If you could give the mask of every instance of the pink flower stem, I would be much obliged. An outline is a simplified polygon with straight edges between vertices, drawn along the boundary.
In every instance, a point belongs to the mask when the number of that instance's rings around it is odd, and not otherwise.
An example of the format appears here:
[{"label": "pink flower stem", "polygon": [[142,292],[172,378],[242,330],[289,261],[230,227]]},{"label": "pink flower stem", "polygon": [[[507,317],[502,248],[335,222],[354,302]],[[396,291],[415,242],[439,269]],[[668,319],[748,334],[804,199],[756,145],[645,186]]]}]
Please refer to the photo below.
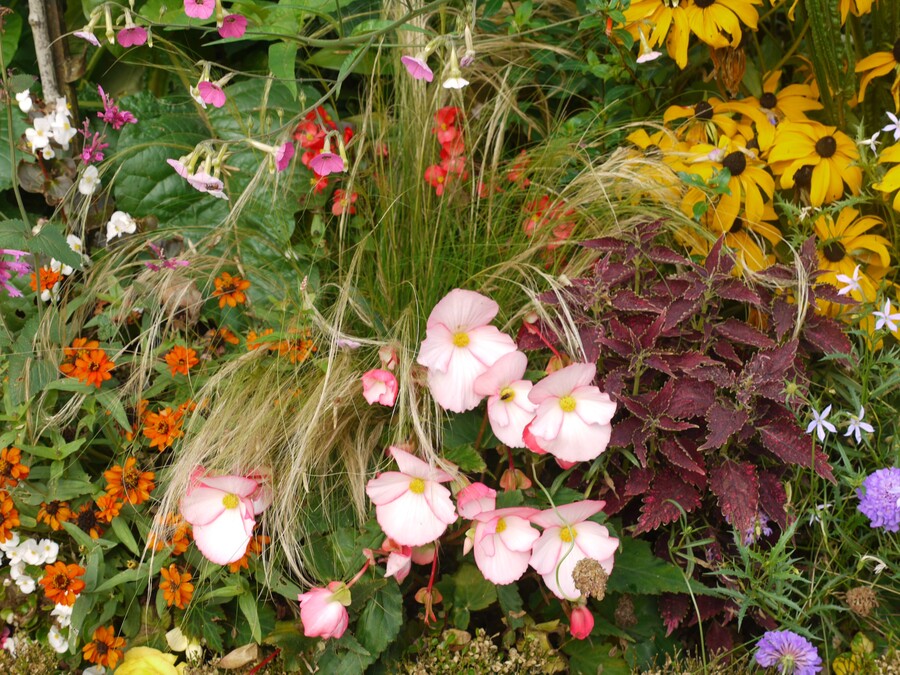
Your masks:
[{"label": "pink flower stem", "polygon": [[437,621],[437,619],[433,612],[431,600],[432,596],[432,591],[434,584],[438,566],[439,548],[436,542],[435,544],[435,549],[429,581],[427,587],[426,596],[430,600],[426,603],[425,624],[429,625],[429,619]]},{"label": "pink flower stem", "polygon": [[486,408],[485,410],[481,425],[474,444],[474,448],[477,453],[480,448],[481,442],[483,438],[488,420],[488,413]]},{"label": "pink flower stem", "polygon": [[367,558],[365,563],[361,570],[345,585],[348,589],[354,585],[362,576],[367,570],[371,563],[371,559]]},{"label": "pink flower stem", "polygon": [[[513,453],[512,448],[507,447],[508,460],[509,468],[511,475],[515,476],[515,470],[516,472]],[[514,489],[508,487],[507,490]]]},{"label": "pink flower stem", "polygon": [[248,672],[248,675],[255,675],[265,666],[280,654],[282,648],[276,648],[274,652],[268,656],[261,662]]}]

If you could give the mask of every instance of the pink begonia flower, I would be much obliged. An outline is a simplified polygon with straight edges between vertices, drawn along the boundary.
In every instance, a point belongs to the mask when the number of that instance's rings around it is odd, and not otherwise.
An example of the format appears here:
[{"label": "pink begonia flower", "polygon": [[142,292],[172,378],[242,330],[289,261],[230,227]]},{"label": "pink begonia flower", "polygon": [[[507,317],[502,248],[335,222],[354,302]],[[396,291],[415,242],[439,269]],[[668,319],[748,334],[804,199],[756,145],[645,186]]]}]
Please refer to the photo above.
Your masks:
[{"label": "pink begonia flower", "polygon": [[201,553],[212,562],[223,565],[237,561],[243,556],[251,539],[257,513],[251,498],[259,488],[257,481],[243,476],[230,475],[217,477],[209,476],[196,477],[196,481],[181,500],[180,509],[182,516],[193,528],[193,537]]},{"label": "pink begonia flower", "polygon": [[320,637],[324,639],[339,638],[343,635],[349,624],[349,616],[346,608],[351,602],[350,592],[345,583],[338,581],[328,583],[327,588],[313,588],[305,593],[299,595],[301,621],[303,625],[303,629],[305,637]]},{"label": "pink begonia flower", "polygon": [[405,67],[410,75],[417,80],[424,80],[429,83],[433,81],[434,74],[430,67],[422,56],[410,56],[406,55],[401,57],[401,62]]},{"label": "pink begonia flower", "polygon": [[572,575],[575,566],[581,559],[590,558],[598,561],[608,575],[612,572],[614,554],[618,547],[619,539],[610,536],[606,526],[586,520],[602,510],[605,501],[585,500],[542,511],[531,518],[531,522],[545,528],[533,548],[529,563],[542,577],[547,587],[560,599],[575,600],[582,594],[575,586]]},{"label": "pink begonia flower", "polygon": [[332,173],[339,173],[345,170],[343,159],[337,154],[330,152],[321,152],[311,159],[309,167],[320,176],[326,176]]},{"label": "pink begonia flower", "polygon": [[122,29],[116,34],[116,40],[121,46],[126,48],[134,46],[142,46],[147,42],[148,36],[147,31],[142,27],[133,25]]},{"label": "pink begonia flower", "polygon": [[239,38],[243,36],[246,31],[248,21],[245,16],[238,14],[229,14],[223,18],[222,25],[218,27],[218,31],[221,37],[226,39],[233,38]]},{"label": "pink begonia flower", "polygon": [[184,0],[184,10],[188,17],[204,20],[209,19],[215,11],[216,0]]},{"label": "pink begonia flower", "polygon": [[394,406],[397,397],[398,389],[398,383],[396,377],[389,371],[381,369],[373,369],[362,375],[363,395],[366,401],[371,405],[375,403],[390,407]]},{"label": "pink begonia flower", "polygon": [[596,373],[595,364],[580,363],[571,365],[549,375],[535,385],[528,396],[529,400],[538,406],[535,418],[527,427],[524,436],[529,448],[536,451],[543,451],[567,462],[574,462],[592,460],[606,450],[611,434],[610,422],[616,410],[616,405],[609,396],[591,384]]},{"label": "pink begonia flower", "polygon": [[199,95],[206,104],[210,104],[217,108],[221,108],[225,105],[226,99],[226,95],[220,86],[212,82],[206,81],[200,81],[198,87]]},{"label": "pink begonia flower", "polygon": [[412,562],[418,565],[431,565],[434,559],[436,552],[436,547],[434,543],[430,543],[425,545],[412,547]]},{"label": "pink begonia flower", "polygon": [[376,506],[376,518],[383,531],[399,545],[419,546],[432,542],[441,536],[449,524],[453,523],[457,518],[449,489],[439,484],[453,480],[449,474],[392,445],[389,451],[398,464],[400,472],[385,472],[367,482],[366,493]]},{"label": "pink begonia flower", "polygon": [[408,546],[402,546],[388,538],[382,546],[383,549],[389,551],[386,567],[385,578],[393,576],[401,584],[411,570],[412,560],[412,548]]},{"label": "pink begonia flower", "polygon": [[475,516],[476,522],[473,545],[476,564],[486,579],[498,585],[505,585],[518,580],[527,570],[531,556],[532,548],[541,535],[538,530],[532,527],[529,519],[538,513],[536,509],[524,507],[513,507],[483,512]]},{"label": "pink begonia flower", "polygon": [[496,490],[493,489],[480,482],[470,484],[457,492],[457,510],[460,517],[470,520],[473,519],[480,513],[494,510],[496,506]]},{"label": "pink begonia flower", "polygon": [[501,357],[484,373],[475,380],[474,385],[475,394],[488,397],[488,416],[494,435],[504,444],[513,448],[524,448],[523,429],[534,419],[537,405],[530,401],[528,396],[533,386],[532,382],[522,379],[527,367],[527,357],[522,352],[516,351]]},{"label": "pink begonia flower", "polygon": [[585,606],[580,606],[573,609],[570,616],[570,634],[576,639],[582,640],[587,638],[593,630],[595,621],[593,616],[589,609]]},{"label": "pink begonia flower", "polygon": [[92,31],[85,30],[75,31],[73,34],[74,36],[87,41],[97,47],[101,46],[99,41]]},{"label": "pink begonia flower", "polygon": [[477,406],[483,397],[474,391],[474,382],[501,357],[516,350],[515,342],[508,336],[489,324],[500,310],[496,302],[476,292],[455,288],[435,306],[427,320],[426,337],[421,346],[416,362],[428,368],[428,384],[433,397],[442,408],[455,412],[465,412]]},{"label": "pink begonia flower", "polygon": [[399,364],[399,356],[396,347],[392,345],[384,345],[379,348],[379,357],[383,367],[388,370],[393,371]]},{"label": "pink begonia flower", "polygon": [[278,150],[275,155],[275,159],[276,167],[279,172],[284,171],[288,166],[295,153],[295,149],[293,143],[289,142],[285,142]]}]

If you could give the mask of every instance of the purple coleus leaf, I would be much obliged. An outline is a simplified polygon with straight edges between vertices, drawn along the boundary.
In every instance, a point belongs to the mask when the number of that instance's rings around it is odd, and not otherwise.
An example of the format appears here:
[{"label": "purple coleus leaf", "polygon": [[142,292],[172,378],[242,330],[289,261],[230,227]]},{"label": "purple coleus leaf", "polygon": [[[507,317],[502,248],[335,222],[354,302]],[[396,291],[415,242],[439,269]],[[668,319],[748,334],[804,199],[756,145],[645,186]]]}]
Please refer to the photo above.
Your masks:
[{"label": "purple coleus leaf", "polygon": [[661,526],[678,520],[681,516],[682,510],[689,513],[699,507],[701,502],[700,496],[696,488],[682,480],[675,472],[665,471],[656,475],[651,488],[644,498],[635,534],[651,531]]},{"label": "purple coleus leaf", "polygon": [[690,597],[686,594],[665,593],[660,596],[658,604],[658,610],[666,628],[666,636],[669,636],[679,627],[693,607]]},{"label": "purple coleus leaf", "polygon": [[839,354],[850,355],[852,348],[849,339],[837,322],[829,318],[818,315],[812,315],[807,317],[801,334],[804,339],[813,346],[816,351],[826,354]]},{"label": "purple coleus leaf", "polygon": [[749,463],[726,460],[722,464],[710,470],[709,485],[712,492],[717,496],[719,505],[724,515],[742,535],[753,526],[758,514],[759,484],[755,466]]},{"label": "purple coleus leaf", "polygon": [[787,498],[784,486],[777,474],[772,471],[760,471],[759,476],[759,504],[762,511],[783,529],[787,527],[787,514],[785,508]]},{"label": "purple coleus leaf", "polygon": [[811,439],[796,423],[791,415],[785,409],[776,407],[774,413],[770,410],[768,416],[763,416],[767,423],[759,427],[759,434],[765,448],[787,463],[815,469],[818,474],[833,483],[837,483],[825,455],[817,448],[813,448]]},{"label": "purple coleus leaf", "polygon": [[706,474],[703,455],[694,448],[690,443],[686,442],[679,438],[666,437],[660,441],[659,448],[662,454],[675,466],[690,472],[698,474],[702,476]]},{"label": "purple coleus leaf", "polygon": [[729,318],[722,322],[715,325],[714,329],[716,333],[725,337],[735,342],[759,348],[771,348],[775,346],[774,341],[757,329],[742,321],[733,318]]},{"label": "purple coleus leaf", "polygon": [[719,449],[734,435],[740,431],[749,419],[748,411],[741,409],[736,409],[732,406],[721,402],[717,402],[709,408],[706,414],[709,432],[705,442],[700,448],[702,450]]}]

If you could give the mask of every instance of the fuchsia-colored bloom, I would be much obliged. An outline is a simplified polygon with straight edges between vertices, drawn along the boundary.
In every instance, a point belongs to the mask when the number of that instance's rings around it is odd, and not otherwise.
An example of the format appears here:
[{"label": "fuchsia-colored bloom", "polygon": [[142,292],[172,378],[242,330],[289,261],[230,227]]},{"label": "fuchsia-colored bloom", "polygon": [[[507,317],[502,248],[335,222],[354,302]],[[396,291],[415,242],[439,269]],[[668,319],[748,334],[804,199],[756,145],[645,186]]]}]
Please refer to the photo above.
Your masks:
[{"label": "fuchsia-colored bloom", "polygon": [[434,74],[432,70],[428,65],[423,55],[411,56],[405,55],[401,57],[401,62],[413,78],[417,80],[424,80],[429,83],[433,81]]},{"label": "fuchsia-colored bloom", "polygon": [[535,418],[527,427],[524,436],[529,448],[537,452],[547,452],[564,461],[572,462],[592,460],[601,454],[607,447],[611,434],[610,422],[616,410],[616,405],[607,394],[603,393],[592,383],[596,373],[596,365],[583,363],[571,365],[549,375],[535,385],[528,395],[529,400],[538,406]]},{"label": "fuchsia-colored bloom", "polygon": [[98,91],[104,106],[103,112],[98,112],[97,116],[112,126],[114,130],[119,130],[126,124],[133,124],[138,122],[137,118],[129,111],[121,111],[112,98],[112,97],[106,94],[101,86],[98,86]]},{"label": "fuchsia-colored bloom", "polygon": [[589,609],[585,606],[574,607],[570,615],[570,634],[576,639],[582,640],[587,638],[593,630],[595,621],[593,616]]},{"label": "fuchsia-colored bloom", "polygon": [[589,558],[598,561],[608,575],[612,572],[614,554],[618,547],[618,539],[610,536],[606,526],[586,520],[600,512],[606,503],[602,501],[585,500],[542,511],[531,518],[531,522],[545,528],[533,548],[529,563],[542,577],[547,587],[559,598],[573,600],[582,596],[572,580],[572,573],[579,560]]},{"label": "fuchsia-colored bloom", "polygon": [[222,25],[218,27],[218,31],[221,37],[226,39],[233,38],[239,38],[243,36],[246,30],[248,22],[247,18],[240,14],[230,14],[223,17]]},{"label": "fuchsia-colored bloom", "polygon": [[370,480],[366,487],[366,493],[376,506],[376,518],[384,533],[400,545],[419,546],[432,542],[441,536],[449,525],[457,519],[449,490],[440,484],[453,480],[449,474],[432,466],[402,449],[393,446],[388,450],[398,464],[400,472],[385,472]]},{"label": "fuchsia-colored bloom", "polygon": [[[22,297],[22,292],[17,288],[9,283],[14,274],[19,277],[23,277],[27,275],[31,272],[31,267],[26,263],[19,260],[28,254],[24,251],[13,249],[0,249],[0,287],[5,289],[9,297]],[[5,260],[2,256],[11,256],[14,260]]]},{"label": "fuchsia-colored bloom", "polygon": [[184,10],[188,17],[204,20],[209,19],[215,10],[215,0],[184,0]]},{"label": "fuchsia-colored bloom", "polygon": [[473,519],[479,514],[486,511],[494,511],[496,503],[496,490],[493,489],[480,482],[470,484],[457,492],[457,510],[460,516],[465,519]]},{"label": "fuchsia-colored bloom", "polygon": [[180,505],[180,510],[185,520],[193,526],[193,537],[201,553],[212,562],[223,565],[239,560],[244,554],[250,541],[255,523],[255,516],[260,512],[255,509],[253,498],[260,486],[256,480],[242,476],[231,475],[218,477],[201,475],[196,477]]},{"label": "fuchsia-colored bloom", "polygon": [[195,189],[199,191],[208,193],[215,197],[227,200],[228,198],[224,191],[224,185],[221,180],[203,171],[191,174],[186,166],[179,160],[167,159],[167,163],[175,170],[178,175],[186,180]]},{"label": "fuchsia-colored bloom", "polygon": [[144,262],[145,266],[149,269],[156,272],[160,271],[164,268],[173,270],[183,266],[187,266],[190,264],[188,260],[172,259],[168,259],[165,252],[161,247],[157,246],[151,242],[147,242],[148,246],[156,255],[158,260],[158,264],[154,262]]},{"label": "fuchsia-colored bloom", "polygon": [[318,176],[326,176],[332,173],[339,173],[345,170],[344,162],[340,155],[328,151],[324,151],[311,158],[309,166]]},{"label": "fuchsia-colored bloom", "polygon": [[121,46],[126,48],[134,46],[142,46],[147,42],[148,36],[146,29],[139,26],[134,25],[123,28],[116,34],[116,40]]},{"label": "fuchsia-colored bloom", "polygon": [[98,132],[92,133],[89,130],[89,121],[85,118],[83,126],[79,131],[84,137],[83,148],[81,154],[82,161],[86,164],[104,161],[104,151],[110,144],[104,143],[105,137]]},{"label": "fuchsia-colored bloom", "polygon": [[277,170],[280,172],[284,171],[289,165],[291,160],[295,154],[295,149],[293,143],[289,142],[286,142],[279,147],[275,154],[275,161]]},{"label": "fuchsia-colored bloom", "polygon": [[346,608],[351,602],[350,591],[344,583],[339,581],[333,581],[328,584],[327,588],[313,588],[299,596],[301,620],[305,637],[320,637],[324,639],[339,638],[343,635],[349,624],[349,616]]},{"label": "fuchsia-colored bloom", "polygon": [[474,390],[476,394],[488,397],[488,415],[492,430],[496,437],[509,447],[525,447],[523,436],[524,429],[534,418],[537,406],[527,398],[534,384],[522,378],[527,367],[527,357],[522,352],[516,351],[501,357],[484,373],[474,381]]},{"label": "fuchsia-colored bloom", "polygon": [[538,513],[536,509],[524,507],[513,507],[479,513],[475,516],[474,553],[476,564],[486,579],[498,585],[505,585],[518,580],[527,570],[535,541],[542,535],[531,525],[530,518]]},{"label": "fuchsia-colored bloom", "polygon": [[459,136],[459,131],[455,124],[458,115],[460,111],[458,107],[454,106],[446,106],[436,111],[434,115],[435,126],[432,129],[439,143],[443,146],[455,140]]},{"label": "fuchsia-colored bloom", "polygon": [[398,382],[395,376],[389,371],[381,369],[373,369],[362,375],[363,396],[370,405],[377,403],[385,406],[392,407],[395,403],[398,391]]},{"label": "fuchsia-colored bloom", "polygon": [[500,308],[493,300],[473,291],[454,289],[435,306],[427,320],[426,337],[421,346],[416,362],[428,368],[428,382],[432,395],[442,408],[455,412],[464,412],[477,406],[483,397],[475,392],[473,383],[501,357],[516,350],[514,340],[490,324]]},{"label": "fuchsia-colored bloom", "polygon": [[206,81],[201,81],[198,85],[198,91],[201,98],[206,104],[210,104],[217,108],[224,107],[226,100],[226,95],[220,86],[212,82]]}]

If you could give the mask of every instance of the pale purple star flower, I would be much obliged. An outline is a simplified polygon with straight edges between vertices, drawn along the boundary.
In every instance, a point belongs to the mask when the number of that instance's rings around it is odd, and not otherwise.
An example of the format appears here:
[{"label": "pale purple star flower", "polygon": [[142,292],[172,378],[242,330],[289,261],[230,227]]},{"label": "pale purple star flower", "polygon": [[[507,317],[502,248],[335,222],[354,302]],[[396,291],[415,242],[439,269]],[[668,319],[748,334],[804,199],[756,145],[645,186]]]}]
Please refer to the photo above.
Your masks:
[{"label": "pale purple star flower", "polygon": [[813,419],[806,428],[806,433],[811,433],[814,429],[820,442],[824,442],[826,430],[832,433],[837,431],[835,426],[826,419],[831,411],[833,405],[829,405],[820,413],[815,410],[812,411]]},{"label": "pale purple star flower", "polygon": [[889,331],[894,332],[898,331],[898,326],[897,322],[900,322],[900,313],[891,313],[891,305],[890,300],[886,300],[882,311],[874,311],[873,316],[877,318],[875,326],[875,330],[879,330],[883,327],[887,327]]},{"label": "pale purple star flower", "polygon": [[864,407],[861,406],[860,411],[858,416],[850,415],[850,422],[847,430],[844,436],[847,437],[854,436],[857,444],[861,443],[861,432],[874,433],[874,427],[870,424],[863,421],[865,414]]},{"label": "pale purple star flower", "polygon": [[860,265],[856,265],[852,277],[842,274],[836,275],[836,280],[845,285],[838,290],[838,295],[841,296],[850,294],[852,292],[858,292],[862,295],[862,289],[859,282],[860,276]]},{"label": "pale purple star flower", "polygon": [[894,114],[890,112],[885,113],[891,121],[891,123],[882,128],[882,131],[892,133],[895,141],[900,140],[900,119]]}]

